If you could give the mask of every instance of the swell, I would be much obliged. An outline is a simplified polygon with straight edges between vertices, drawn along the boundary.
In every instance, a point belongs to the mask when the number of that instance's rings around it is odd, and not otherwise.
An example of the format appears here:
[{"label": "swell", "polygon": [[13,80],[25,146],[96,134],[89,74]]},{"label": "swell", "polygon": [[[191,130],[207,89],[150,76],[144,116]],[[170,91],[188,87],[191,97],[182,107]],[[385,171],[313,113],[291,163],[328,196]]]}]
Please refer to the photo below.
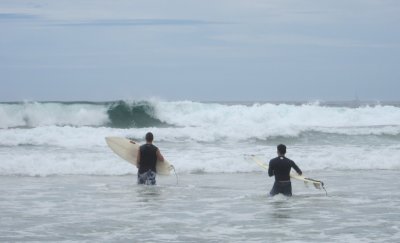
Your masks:
[{"label": "swell", "polygon": [[349,106],[328,106],[317,103],[312,104],[262,103],[241,104],[217,103],[206,103],[187,101],[166,102],[160,101],[119,101],[110,102],[32,102],[0,103],[0,128],[6,129],[11,128],[30,128],[54,126],[130,128],[143,128],[148,127],[167,128],[185,128],[189,136],[192,132],[203,131],[204,136],[231,136],[239,138],[253,137],[260,138],[274,136],[296,136],[305,131],[319,131],[327,133],[343,133],[352,135],[363,134],[397,134],[400,126],[400,107],[391,105],[380,105],[357,107]]},{"label": "swell", "polygon": [[156,117],[154,107],[150,102],[144,101],[131,102],[125,101],[116,101],[114,102],[16,102],[0,103],[0,129],[17,128],[23,128],[27,129],[31,128],[47,126],[64,126],[83,127],[81,126],[96,127],[129,128],[158,127],[170,126]]},{"label": "swell", "polygon": [[124,101],[117,101],[119,102],[112,103],[107,111],[108,117],[110,121],[108,125],[115,128],[130,128],[137,127],[135,128],[152,127],[165,127],[169,125],[163,122],[156,118],[154,108],[150,103],[145,101],[137,102],[130,104]]}]

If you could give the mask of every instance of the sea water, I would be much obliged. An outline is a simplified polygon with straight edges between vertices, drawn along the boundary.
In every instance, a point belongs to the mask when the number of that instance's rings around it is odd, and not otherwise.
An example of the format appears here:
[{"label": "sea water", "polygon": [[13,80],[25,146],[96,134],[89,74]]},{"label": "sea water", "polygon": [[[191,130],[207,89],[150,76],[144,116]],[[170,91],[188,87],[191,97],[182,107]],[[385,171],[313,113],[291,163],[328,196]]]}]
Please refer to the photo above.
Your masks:
[{"label": "sea water", "polygon": [[[400,240],[400,196],[398,179],[400,166],[400,109],[397,103],[369,104],[335,103],[205,103],[186,101],[169,102],[150,101],[88,102],[31,102],[0,103],[0,241],[104,241],[219,242],[395,242]],[[155,143],[164,155],[176,168],[177,176],[158,176],[156,187],[136,185],[136,169],[112,153],[105,143],[105,136],[124,136],[142,142],[147,130],[155,134]],[[287,156],[297,163],[306,176],[324,181],[328,194],[298,181],[292,181],[294,197],[277,196],[272,198],[267,195],[274,181],[248,157],[254,153],[267,162],[276,155],[276,146],[279,142],[288,145]]]}]

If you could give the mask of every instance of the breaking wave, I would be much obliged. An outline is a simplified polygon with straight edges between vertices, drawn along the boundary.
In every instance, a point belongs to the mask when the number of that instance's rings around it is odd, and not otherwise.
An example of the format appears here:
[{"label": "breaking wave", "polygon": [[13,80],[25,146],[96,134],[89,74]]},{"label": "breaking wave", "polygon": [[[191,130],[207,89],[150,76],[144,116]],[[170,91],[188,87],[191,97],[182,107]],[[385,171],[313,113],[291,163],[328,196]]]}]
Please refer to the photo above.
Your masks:
[{"label": "breaking wave", "polygon": [[206,103],[187,101],[167,102],[150,100],[145,101],[87,102],[44,102],[0,103],[0,175],[57,175],[64,174],[113,175],[136,174],[136,168],[116,156],[106,145],[104,137],[109,136],[129,137],[142,143],[146,132],[153,131],[156,143],[161,149],[168,160],[174,164],[178,171],[186,173],[243,172],[260,171],[259,167],[243,158],[247,154],[257,154],[266,160],[276,155],[276,144],[284,143],[289,146],[289,157],[298,162],[304,170],[379,169],[400,169],[400,163],[398,159],[400,155],[400,108],[396,105],[374,105],[358,107],[342,105],[298,104],[253,103],[249,104]]},{"label": "breaking wave", "polygon": [[35,102],[13,103],[4,103],[0,104],[0,128],[31,128],[45,126],[89,126],[98,127],[103,126],[108,127],[123,128],[164,126],[168,125],[155,118],[154,108],[150,103],[145,101],[137,102],[118,101],[116,102],[96,103],[92,102]]},{"label": "breaking wave", "polygon": [[0,128],[4,129],[19,128],[29,128],[59,126],[86,127],[133,128],[155,128],[162,137],[179,139],[186,138],[201,141],[213,141],[221,139],[231,139],[235,140],[258,139],[262,140],[273,137],[297,137],[307,132],[315,132],[331,134],[354,135],[400,135],[400,108],[392,105],[380,105],[357,107],[335,106],[324,106],[317,103],[307,104],[277,104],[269,103],[239,104],[205,103],[186,101],[169,102],[159,101],[117,101],[115,102],[35,102],[13,103],[0,103]]}]

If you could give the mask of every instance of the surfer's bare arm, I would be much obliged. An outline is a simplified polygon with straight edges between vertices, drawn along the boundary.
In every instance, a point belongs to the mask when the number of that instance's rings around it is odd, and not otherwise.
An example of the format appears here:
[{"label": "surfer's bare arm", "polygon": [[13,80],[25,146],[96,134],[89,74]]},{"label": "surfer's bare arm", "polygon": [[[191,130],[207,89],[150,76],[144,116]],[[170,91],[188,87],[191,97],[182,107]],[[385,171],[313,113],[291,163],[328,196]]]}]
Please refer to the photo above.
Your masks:
[{"label": "surfer's bare arm", "polygon": [[164,162],[164,158],[159,149],[158,148],[156,153],[157,157],[157,160],[163,162]]}]

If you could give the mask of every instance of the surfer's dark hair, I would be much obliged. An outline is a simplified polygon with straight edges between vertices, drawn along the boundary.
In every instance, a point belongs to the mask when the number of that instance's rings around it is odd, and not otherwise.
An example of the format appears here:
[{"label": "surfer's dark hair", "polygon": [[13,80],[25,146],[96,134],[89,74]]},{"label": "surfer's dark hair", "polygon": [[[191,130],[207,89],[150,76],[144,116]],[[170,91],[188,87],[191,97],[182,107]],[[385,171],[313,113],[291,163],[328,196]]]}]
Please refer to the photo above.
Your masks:
[{"label": "surfer's dark hair", "polygon": [[278,154],[285,155],[286,151],[286,146],[283,144],[279,144],[277,147],[277,151],[280,153]]},{"label": "surfer's dark hair", "polygon": [[152,142],[154,138],[153,134],[150,132],[148,132],[145,137],[146,141],[148,142]]}]

